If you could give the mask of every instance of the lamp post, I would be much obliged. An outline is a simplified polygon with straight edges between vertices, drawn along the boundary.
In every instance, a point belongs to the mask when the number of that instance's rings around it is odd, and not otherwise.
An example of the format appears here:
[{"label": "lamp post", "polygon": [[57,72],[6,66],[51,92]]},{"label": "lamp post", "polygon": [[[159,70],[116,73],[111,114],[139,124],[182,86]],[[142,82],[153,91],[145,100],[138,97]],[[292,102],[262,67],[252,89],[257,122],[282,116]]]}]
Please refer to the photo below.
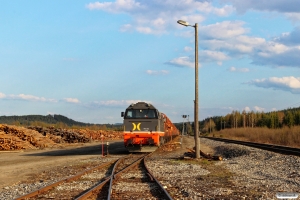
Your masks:
[{"label": "lamp post", "polygon": [[182,123],[183,127],[182,132],[182,137],[184,134],[184,130],[185,132],[184,125],[184,121],[187,116],[188,115],[182,115],[183,119],[183,125]]},{"label": "lamp post", "polygon": [[199,133],[198,114],[198,25],[196,22],[194,26],[190,25],[189,24],[188,22],[181,20],[179,20],[176,22],[184,26],[190,26],[195,28],[195,92],[194,111],[194,128],[195,144],[196,158],[200,158],[200,144]]}]

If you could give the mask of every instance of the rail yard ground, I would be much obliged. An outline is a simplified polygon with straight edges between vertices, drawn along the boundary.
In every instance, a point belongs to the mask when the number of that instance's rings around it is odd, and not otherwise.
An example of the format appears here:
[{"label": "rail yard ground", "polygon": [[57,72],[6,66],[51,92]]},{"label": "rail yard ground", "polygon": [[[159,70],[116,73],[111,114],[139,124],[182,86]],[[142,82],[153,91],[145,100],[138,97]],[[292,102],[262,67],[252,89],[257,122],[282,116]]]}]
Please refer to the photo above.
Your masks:
[{"label": "rail yard ground", "polygon": [[[203,152],[221,156],[225,159],[222,161],[210,161],[206,159],[194,160],[196,159],[182,159],[187,148],[194,148],[194,137],[184,136],[182,139],[182,145],[177,146],[177,148],[161,148],[148,160],[150,169],[174,199],[276,199],[275,192],[296,192],[300,193],[300,158],[296,156],[283,155],[271,152],[238,145],[214,141],[207,139],[201,139],[201,149]],[[32,150],[28,150],[13,152],[0,152],[0,159],[0,199],[12,199],[42,187],[72,174],[73,175],[84,169],[90,168],[102,162],[109,157],[115,157],[126,154],[122,139],[110,141],[108,157],[102,157],[101,153],[102,149],[101,142],[94,142],[82,144],[73,144],[66,147],[61,147],[54,149]],[[131,190],[128,185],[123,185],[123,190]],[[179,136],[175,142],[180,142]]]}]

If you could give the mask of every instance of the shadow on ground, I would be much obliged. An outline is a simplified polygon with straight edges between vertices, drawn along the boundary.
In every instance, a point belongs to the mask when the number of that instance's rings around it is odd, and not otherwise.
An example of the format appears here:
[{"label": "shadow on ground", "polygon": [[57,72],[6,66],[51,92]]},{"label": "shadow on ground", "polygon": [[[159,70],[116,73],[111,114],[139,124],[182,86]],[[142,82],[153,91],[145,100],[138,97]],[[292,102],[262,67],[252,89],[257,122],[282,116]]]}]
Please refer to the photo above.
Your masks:
[{"label": "shadow on ground", "polygon": [[[75,147],[70,149],[50,150],[49,151],[36,153],[28,154],[25,156],[61,156],[80,155],[102,155],[102,144],[96,144],[96,145],[80,147]],[[105,155],[108,153],[111,155],[118,154],[128,154],[128,152],[124,146],[124,142],[119,141],[117,142],[112,142],[107,146],[105,142],[103,146],[103,151]],[[108,151],[107,152],[107,147],[108,147]]]}]

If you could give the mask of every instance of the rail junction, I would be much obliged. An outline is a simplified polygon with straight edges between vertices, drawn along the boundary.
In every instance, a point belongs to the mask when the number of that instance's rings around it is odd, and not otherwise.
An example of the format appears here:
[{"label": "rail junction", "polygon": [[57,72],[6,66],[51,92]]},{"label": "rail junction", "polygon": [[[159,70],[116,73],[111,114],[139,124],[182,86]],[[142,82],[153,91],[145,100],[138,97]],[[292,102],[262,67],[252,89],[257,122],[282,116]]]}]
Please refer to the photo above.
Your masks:
[{"label": "rail junction", "polygon": [[[80,200],[85,199],[128,199],[132,198],[134,199],[143,198],[166,199],[172,199],[168,193],[160,183],[153,175],[148,168],[146,162],[147,157],[152,155],[148,154],[132,154],[124,156],[118,159],[107,162],[91,169],[85,170],[79,173],[32,192],[17,198],[17,200],[34,199],[50,199],[54,198],[71,199],[76,199]],[[124,184],[135,189],[128,193],[128,192],[121,191]],[[142,191],[135,191],[141,187]],[[151,189],[144,189],[149,188]]]}]

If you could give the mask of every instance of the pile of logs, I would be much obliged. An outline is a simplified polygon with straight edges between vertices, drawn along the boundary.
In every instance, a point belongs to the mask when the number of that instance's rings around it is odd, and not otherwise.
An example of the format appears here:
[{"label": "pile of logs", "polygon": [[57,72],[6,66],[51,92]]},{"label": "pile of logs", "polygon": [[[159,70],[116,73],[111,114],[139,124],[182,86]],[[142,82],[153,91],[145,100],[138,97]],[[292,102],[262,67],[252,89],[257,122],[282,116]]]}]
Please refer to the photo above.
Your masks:
[{"label": "pile of logs", "polygon": [[9,136],[2,132],[0,132],[0,150],[13,150],[30,149],[35,149],[35,147],[31,145],[26,141],[24,141],[18,138],[19,137]]},{"label": "pile of logs", "polygon": [[30,129],[38,131],[39,133],[52,139],[58,143],[86,143],[91,141],[92,140],[102,140],[102,139],[104,135],[104,140],[122,139],[123,138],[123,134],[122,132],[112,131],[100,130],[78,129],[65,129],[49,127],[45,128],[46,127],[38,127],[34,126],[36,127],[27,127]]},{"label": "pile of logs", "polygon": [[26,129],[27,128],[13,126],[3,125],[0,124],[0,150],[12,150],[29,149],[33,149],[50,146],[54,144],[55,143],[51,140],[39,134],[38,132]]},{"label": "pile of logs", "polygon": [[90,138],[87,137],[76,132],[72,130],[68,130],[59,128],[49,127],[46,128],[42,127],[27,127],[30,129],[37,131],[43,135],[50,138],[56,142],[57,143],[85,143],[90,142]]},{"label": "pile of logs", "polygon": [[[221,161],[222,159],[222,157],[220,156],[213,156],[209,154],[207,154],[200,150],[200,156],[202,156],[204,158],[211,160],[217,160]],[[196,157],[196,151],[194,150],[195,148],[194,149],[186,148],[188,151],[189,152],[185,152],[184,155],[184,159],[191,159]]]},{"label": "pile of logs", "polygon": [[30,127],[26,128],[17,126],[0,124],[0,150],[11,150],[30,149],[34,149],[47,147],[51,147],[55,145],[66,143],[85,143],[89,142],[93,140],[106,140],[123,139],[123,133],[115,131],[96,130],[82,129],[63,129],[51,127]]},{"label": "pile of logs", "polygon": [[81,130],[77,130],[80,134],[92,139],[93,140],[102,140],[102,135],[104,136],[104,140],[124,139],[123,138],[123,132],[117,131],[97,130],[99,131],[84,129],[79,129]]}]

